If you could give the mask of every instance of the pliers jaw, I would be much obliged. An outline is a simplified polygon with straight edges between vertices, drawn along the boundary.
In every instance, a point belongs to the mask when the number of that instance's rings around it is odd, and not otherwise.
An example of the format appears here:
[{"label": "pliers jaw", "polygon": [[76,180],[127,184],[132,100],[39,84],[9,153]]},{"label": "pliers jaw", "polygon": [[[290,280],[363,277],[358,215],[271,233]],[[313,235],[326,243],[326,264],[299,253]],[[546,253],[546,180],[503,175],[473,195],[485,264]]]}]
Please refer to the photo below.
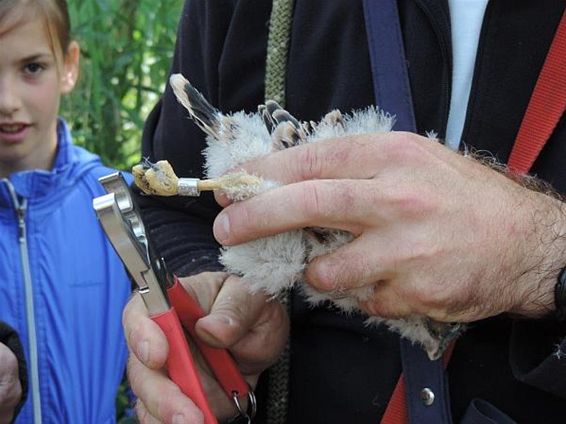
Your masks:
[{"label": "pliers jaw", "polygon": [[100,222],[108,238],[122,260],[132,278],[136,284],[150,315],[166,312],[171,309],[160,278],[164,274],[162,262],[154,257],[150,249],[143,222],[132,198],[127,184],[120,171],[103,177],[99,180],[108,194],[93,199],[93,206]]}]

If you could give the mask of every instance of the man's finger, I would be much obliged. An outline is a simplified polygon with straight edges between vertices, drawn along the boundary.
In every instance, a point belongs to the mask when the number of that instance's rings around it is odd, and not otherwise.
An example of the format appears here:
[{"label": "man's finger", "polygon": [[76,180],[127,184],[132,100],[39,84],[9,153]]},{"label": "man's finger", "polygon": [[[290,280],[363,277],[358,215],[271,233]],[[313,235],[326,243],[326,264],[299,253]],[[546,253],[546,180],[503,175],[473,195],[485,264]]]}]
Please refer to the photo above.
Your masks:
[{"label": "man's finger", "polygon": [[210,343],[219,347],[227,347],[232,345],[242,338],[249,330],[256,321],[262,310],[265,306],[267,300],[266,296],[260,293],[251,295],[248,290],[242,282],[240,278],[235,276],[229,276],[220,289],[208,316],[200,320],[198,324],[199,333],[203,333],[203,337]]},{"label": "man's finger", "polygon": [[369,222],[373,224],[387,211],[379,207],[379,200],[384,197],[370,180],[312,180],[280,187],[266,192],[245,201],[235,203],[227,207],[217,216],[213,227],[214,235],[221,244],[226,245],[238,244],[259,238],[292,230],[313,226],[345,230],[355,234],[359,233],[362,227]]},{"label": "man's finger", "polygon": [[208,343],[214,346],[229,348],[237,359],[242,370],[246,374],[251,374],[263,370],[266,366],[271,365],[284,347],[288,336],[289,323],[286,313],[279,302],[269,299],[262,293],[250,294],[241,278],[231,275],[224,283],[218,295],[209,315],[198,321],[197,326],[198,334]]},{"label": "man's finger", "polygon": [[391,133],[385,133],[328,139],[283,150],[249,162],[244,165],[243,169],[252,174],[257,175],[286,184],[312,179],[362,179],[373,178],[379,169],[373,158],[383,157],[382,151],[385,146],[392,138]]},{"label": "man's finger", "polygon": [[[266,295],[260,293],[250,294],[247,286],[240,278],[223,272],[206,272],[195,276],[180,279],[183,286],[194,298],[204,310],[207,315],[199,320],[196,326],[197,332],[202,340],[215,347],[231,348],[242,340],[251,331],[257,336],[262,325],[271,325],[285,329],[286,323],[286,315],[279,303],[269,301]],[[266,337],[277,337],[277,331],[270,331]],[[259,352],[264,353],[260,348]]]},{"label": "man's finger", "polygon": [[[204,423],[203,414],[189,398],[182,393],[179,387],[175,384],[160,371],[150,369],[143,365],[135,356],[131,355],[128,362],[128,375],[130,384],[135,394],[144,402],[142,412],[145,411],[152,417],[158,418],[159,422],[174,423]],[[148,422],[152,422],[148,417]]]},{"label": "man's finger", "polygon": [[[392,138],[390,133],[353,136],[324,140],[279,151],[248,162],[240,168],[251,174],[275,181],[283,185],[314,179],[365,179],[372,178],[380,168],[373,159],[376,155],[383,157],[383,144]],[[217,202],[224,207],[228,206],[231,202],[222,192],[218,192],[214,194]]]},{"label": "man's finger", "polygon": [[123,325],[126,338],[130,351],[134,353],[137,358],[148,367],[155,369],[160,369],[165,365],[168,355],[168,343],[164,333],[156,323],[149,318],[147,310],[139,294],[135,294],[130,300],[123,311]]},{"label": "man's finger", "polygon": [[394,244],[389,240],[383,239],[372,233],[364,233],[360,237],[330,253],[318,257],[312,260],[308,265],[305,272],[306,281],[320,291],[325,292],[354,289],[369,285],[377,281],[387,280],[395,277],[395,252],[391,251]]}]

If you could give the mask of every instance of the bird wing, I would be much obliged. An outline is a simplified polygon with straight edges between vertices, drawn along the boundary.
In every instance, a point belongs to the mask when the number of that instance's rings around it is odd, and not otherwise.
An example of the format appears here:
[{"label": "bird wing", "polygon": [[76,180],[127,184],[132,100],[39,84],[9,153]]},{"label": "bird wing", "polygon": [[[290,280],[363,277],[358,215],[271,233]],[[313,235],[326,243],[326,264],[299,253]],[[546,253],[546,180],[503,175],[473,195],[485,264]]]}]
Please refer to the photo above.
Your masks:
[{"label": "bird wing", "polygon": [[185,78],[180,74],[173,74],[170,78],[170,84],[177,99],[187,110],[194,121],[204,132],[219,140],[224,117],[220,111],[212,106],[196,88]]}]

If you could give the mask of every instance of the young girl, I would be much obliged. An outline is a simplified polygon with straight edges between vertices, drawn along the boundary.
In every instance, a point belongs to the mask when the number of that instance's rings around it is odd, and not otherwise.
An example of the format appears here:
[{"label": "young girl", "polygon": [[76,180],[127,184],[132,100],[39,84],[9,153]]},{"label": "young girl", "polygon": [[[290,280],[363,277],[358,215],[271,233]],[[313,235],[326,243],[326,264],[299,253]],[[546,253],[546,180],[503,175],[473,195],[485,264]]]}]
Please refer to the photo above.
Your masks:
[{"label": "young girl", "polygon": [[62,0],[1,0],[0,8],[0,319],[17,330],[23,342],[28,371],[29,394],[16,420],[22,423],[110,423],[115,421],[115,395],[124,372],[127,352],[121,326],[121,312],[130,291],[129,281],[122,265],[98,224],[92,206],[92,198],[104,193],[96,178],[113,171],[102,165],[98,157],[72,144],[70,132],[64,120],[58,117],[60,97],[73,89],[78,75],[79,45],[70,39],[70,26],[66,2]]}]

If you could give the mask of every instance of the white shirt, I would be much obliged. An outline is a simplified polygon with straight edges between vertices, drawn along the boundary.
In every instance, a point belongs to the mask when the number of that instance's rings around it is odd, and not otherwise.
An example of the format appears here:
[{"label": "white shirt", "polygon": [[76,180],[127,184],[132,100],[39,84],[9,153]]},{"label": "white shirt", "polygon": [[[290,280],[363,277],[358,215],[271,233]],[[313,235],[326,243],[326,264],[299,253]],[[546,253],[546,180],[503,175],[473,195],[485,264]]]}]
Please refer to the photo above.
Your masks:
[{"label": "white shirt", "polygon": [[474,70],[477,48],[485,10],[489,0],[449,0],[451,27],[453,63],[451,99],[445,141],[447,146],[453,149],[458,149],[461,139],[468,103]]}]

